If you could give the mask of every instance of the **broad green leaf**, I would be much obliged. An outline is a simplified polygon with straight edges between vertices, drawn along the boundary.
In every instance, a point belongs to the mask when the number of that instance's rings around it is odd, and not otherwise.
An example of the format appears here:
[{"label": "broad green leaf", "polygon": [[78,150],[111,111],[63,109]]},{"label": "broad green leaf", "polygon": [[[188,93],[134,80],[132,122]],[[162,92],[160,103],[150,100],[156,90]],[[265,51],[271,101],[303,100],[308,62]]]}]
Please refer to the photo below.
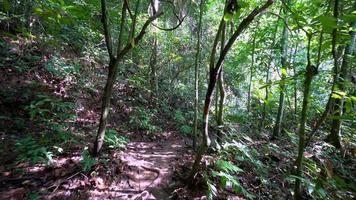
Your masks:
[{"label": "broad green leaf", "polygon": [[317,18],[318,20],[321,24],[322,25],[324,30],[328,32],[332,30],[337,27],[337,22],[335,18],[336,17],[325,15],[321,16],[320,16]]},{"label": "broad green leaf", "polygon": [[356,15],[346,15],[342,16],[342,18],[345,22],[350,23],[355,23],[356,21]]},{"label": "broad green leaf", "polygon": [[244,171],[240,168],[231,163],[232,162],[222,160],[218,160],[216,164],[216,165],[220,171],[221,170],[227,172],[242,172]]}]

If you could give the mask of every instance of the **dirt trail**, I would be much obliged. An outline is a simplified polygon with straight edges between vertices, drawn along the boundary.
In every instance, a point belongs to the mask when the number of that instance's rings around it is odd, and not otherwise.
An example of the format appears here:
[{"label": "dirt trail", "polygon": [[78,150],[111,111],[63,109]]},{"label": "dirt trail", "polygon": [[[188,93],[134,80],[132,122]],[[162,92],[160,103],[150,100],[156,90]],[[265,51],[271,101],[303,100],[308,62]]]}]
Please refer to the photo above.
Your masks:
[{"label": "dirt trail", "polygon": [[[180,137],[173,133],[169,132],[156,139],[153,141],[149,141],[142,139],[133,139],[127,146],[127,150],[120,153],[119,158],[124,167],[122,171],[121,178],[111,184],[110,189],[105,197],[113,199],[160,199],[164,200],[169,199],[175,182],[174,172],[177,166],[183,164],[188,152],[183,137]],[[102,199],[103,195],[98,191],[92,191],[92,195],[94,194],[90,199]]]},{"label": "dirt trail", "polygon": [[58,167],[47,168],[36,166],[28,168],[36,171],[26,178],[22,182],[14,183],[6,190],[0,193],[0,199],[22,199],[32,194],[44,199],[67,200],[101,200],[105,199],[132,200],[168,200],[180,182],[177,178],[176,170],[180,170],[187,166],[192,152],[186,145],[187,139],[178,133],[167,132],[160,134],[155,134],[156,138],[153,140],[146,135],[134,134],[130,136],[131,140],[127,145],[126,150],[120,152],[116,150],[112,150],[104,151],[103,154],[96,165],[92,167],[93,171],[84,173],[79,164],[80,154],[55,159]]}]

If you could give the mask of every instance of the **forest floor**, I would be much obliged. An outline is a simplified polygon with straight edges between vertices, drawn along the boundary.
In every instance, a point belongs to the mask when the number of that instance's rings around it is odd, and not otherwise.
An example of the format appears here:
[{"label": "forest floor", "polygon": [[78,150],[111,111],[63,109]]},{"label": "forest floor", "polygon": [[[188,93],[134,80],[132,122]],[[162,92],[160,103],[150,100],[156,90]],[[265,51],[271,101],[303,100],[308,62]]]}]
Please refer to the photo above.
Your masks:
[{"label": "forest floor", "polygon": [[36,194],[45,199],[173,199],[171,198],[185,199],[184,194],[176,192],[186,190],[180,187],[181,183],[177,174],[177,169],[185,168],[189,160],[191,152],[187,148],[185,144],[185,139],[172,132],[168,132],[161,135],[153,141],[148,137],[142,137],[132,136],[125,150],[121,151],[112,151],[104,153],[102,157],[91,173],[85,173],[79,166],[79,158],[73,154],[67,157],[63,156],[56,158],[50,167],[46,167],[42,165],[30,166],[25,167],[28,172],[23,176],[11,176],[11,171],[2,171],[7,177],[0,179],[1,184],[1,188],[5,189],[0,194],[0,199],[21,199],[31,196],[31,191],[35,190],[40,191]]},{"label": "forest floor", "polygon": [[[76,76],[59,77],[48,71],[48,67],[45,63],[48,58],[36,43],[28,44],[21,40],[14,40],[5,37],[4,52],[0,52],[6,59],[1,61],[0,80],[2,87],[0,91],[0,189],[0,199],[155,199],[188,199],[188,192],[181,182],[178,173],[185,172],[189,169],[194,154],[188,144],[190,139],[168,126],[158,133],[139,130],[135,127],[121,129],[121,124],[128,124],[130,112],[134,112],[137,101],[137,91],[126,83],[116,83],[113,104],[108,130],[116,130],[119,135],[126,138],[128,143],[120,148],[110,148],[106,144],[100,157],[94,159],[89,157],[85,158],[85,148],[90,148],[95,137],[100,114],[100,99],[104,78],[95,74],[105,74],[102,65],[94,62],[89,63],[90,67],[80,73],[82,78],[97,77],[90,80],[91,88],[85,87],[77,83],[80,79]],[[76,119],[71,121],[65,113],[67,103],[75,104],[74,108],[69,110],[70,114],[74,114]],[[76,55],[64,52],[62,56],[69,60],[73,60]],[[87,171],[82,168],[86,165],[91,168]],[[64,119],[58,118],[62,113]],[[50,159],[50,164],[44,161]]]}]

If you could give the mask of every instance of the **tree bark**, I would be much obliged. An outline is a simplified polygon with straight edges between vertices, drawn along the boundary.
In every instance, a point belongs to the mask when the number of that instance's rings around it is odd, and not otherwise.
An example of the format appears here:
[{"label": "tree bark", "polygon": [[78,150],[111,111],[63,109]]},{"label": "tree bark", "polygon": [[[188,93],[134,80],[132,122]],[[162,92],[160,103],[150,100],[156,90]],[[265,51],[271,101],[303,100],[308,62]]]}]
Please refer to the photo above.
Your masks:
[{"label": "tree bark", "polygon": [[[335,118],[332,120],[331,131],[326,140],[327,141],[329,142],[337,148],[342,148],[340,136],[342,131],[341,126],[342,122],[340,118],[343,114],[343,109],[344,99],[343,97],[341,98],[335,99],[334,106]],[[355,32],[351,30],[350,36],[351,34],[351,39],[350,41],[345,48],[345,52],[343,58],[343,59],[340,70],[340,75],[338,78],[337,86],[338,90],[342,91],[346,91],[345,82],[347,82],[349,69],[349,64],[350,64],[352,60],[352,56],[354,53],[355,36]],[[352,24],[353,28],[355,28],[355,23]]]},{"label": "tree bark", "polygon": [[201,0],[200,3],[199,19],[198,23],[197,42],[195,60],[195,81],[194,79],[195,86],[194,84],[195,89],[194,112],[193,134],[193,149],[196,150],[196,145],[198,126],[198,122],[199,102],[199,71],[200,53],[201,33],[202,26],[203,8],[204,4],[204,0]]},{"label": "tree bark", "polygon": [[[339,57],[337,51],[337,49],[338,31],[335,27],[332,33],[332,53],[334,61],[334,82],[332,90],[333,94],[337,88],[338,89],[339,84],[338,83],[340,79],[339,61],[338,60]],[[337,148],[341,148],[340,133],[341,121],[339,120],[333,120],[331,125],[330,134],[327,136],[326,141],[333,145]],[[335,116],[341,116],[342,114],[342,107],[341,103],[338,99],[334,99],[331,94],[330,98],[331,98],[332,105],[331,103],[331,109],[335,114]],[[339,14],[339,0],[334,0],[334,6],[333,15],[336,20],[338,20]]]},{"label": "tree bark", "polygon": [[252,85],[253,71],[255,59],[255,53],[256,39],[257,31],[255,31],[255,33],[253,37],[252,46],[251,62],[250,73],[249,84],[248,91],[247,108],[247,112],[250,113],[251,105],[251,91]]},{"label": "tree bark", "polygon": [[[106,4],[106,0],[101,0],[102,12],[102,21],[104,29],[104,34],[107,47],[109,55],[109,69],[108,76],[103,95],[102,100],[102,110],[99,125],[98,133],[94,144],[93,155],[97,156],[101,149],[104,142],[105,132],[109,114],[110,108],[110,102],[112,94],[113,86],[117,75],[118,63],[115,58],[113,54],[113,47],[111,33],[109,28]],[[122,7],[122,14],[120,24],[120,31],[118,44],[117,51],[119,52],[121,48],[122,39],[123,33],[123,27],[125,22],[126,14],[125,1]]]},{"label": "tree bark", "polygon": [[118,42],[117,53],[116,58],[113,54],[112,40],[110,34],[107,21],[106,0],[102,0],[101,2],[103,19],[102,20],[104,28],[104,33],[110,59],[109,64],[109,69],[108,76],[105,87],[102,99],[101,117],[100,118],[99,127],[96,139],[94,143],[94,147],[92,152],[93,156],[97,156],[101,150],[104,140],[106,127],[109,114],[111,95],[112,97],[113,86],[115,82],[117,73],[118,65],[122,60],[125,55],[141,40],[146,32],[147,27],[156,19],[161,16],[164,12],[159,12],[152,16],[148,18],[142,27],[140,32],[134,39],[133,41],[127,43],[125,47],[121,50],[122,43],[123,29],[125,22],[126,15],[125,0],[123,3],[122,14],[120,28],[120,32]]},{"label": "tree bark", "polygon": [[296,170],[295,174],[296,178],[294,191],[295,193],[295,199],[298,200],[302,199],[302,194],[301,181],[303,170],[303,165],[305,141],[305,126],[307,118],[307,113],[309,101],[310,92],[310,88],[313,77],[317,74],[317,68],[311,64],[310,57],[310,45],[312,36],[308,33],[308,48],[307,52],[308,62],[305,73],[305,77],[303,95],[304,95],[303,100],[300,124],[298,135],[299,135],[298,154],[296,161]]},{"label": "tree bark", "polygon": [[[225,94],[226,94],[224,86],[223,70],[223,66],[222,65],[219,75],[218,80],[219,92],[220,96],[219,97],[219,101],[217,117],[218,132],[217,139],[217,143],[221,143],[223,136],[223,132],[222,127],[224,123],[223,117],[223,113],[225,98]],[[221,49],[223,49],[225,44],[226,25],[226,23],[224,23],[222,32],[221,37]]]},{"label": "tree bark", "polygon": [[[281,80],[279,86],[280,91],[278,111],[274,128],[273,132],[272,139],[275,139],[280,135],[282,127],[282,119],[284,115],[285,93],[285,83],[287,67],[287,63],[288,43],[288,30],[286,26],[286,22],[282,24],[284,24],[282,36],[281,41],[282,45],[281,52],[281,67],[282,71]],[[284,9],[284,13],[286,16],[287,12],[286,9]],[[287,4],[289,4],[289,1],[287,1]]]},{"label": "tree bark", "polygon": [[[273,2],[273,0],[268,0],[264,5],[260,7],[255,9],[243,20],[241,22],[235,31],[229,39],[227,43],[222,51],[216,64],[212,68],[210,72],[209,82],[204,104],[203,115],[204,138],[203,139],[199,151],[197,152],[195,160],[187,180],[193,181],[195,175],[199,169],[200,163],[204,155],[210,144],[209,131],[208,133],[209,121],[209,111],[211,103],[212,96],[216,83],[219,74],[221,69],[221,65],[226,55],[240,34],[249,26],[256,16],[268,8]],[[210,59],[213,61],[209,63],[214,63],[215,59]],[[220,35],[218,30],[217,38]],[[215,51],[216,46],[214,47],[212,51]]]},{"label": "tree bark", "polygon": [[157,86],[158,88],[157,81],[157,66],[156,68],[157,62],[157,53],[158,55],[157,46],[157,38],[156,34],[154,34],[152,42],[152,51],[150,61],[150,77],[151,95],[151,99],[154,103],[157,96]]},{"label": "tree bark", "polygon": [[[260,131],[264,128],[265,124],[265,121],[267,113],[267,104],[268,100],[269,86],[267,85],[265,89],[265,97],[263,105],[263,109],[262,118],[261,122]],[[272,58],[273,53],[270,53],[270,58],[268,63],[266,67],[267,68],[266,73],[266,84],[268,84],[269,80],[270,70],[273,57]],[[274,49],[277,34],[274,34],[273,37],[272,42],[270,46],[271,51],[273,49]],[[279,17],[276,21],[276,24],[273,33],[276,33],[278,29],[278,25]],[[282,8],[279,11],[278,15],[280,15]]]}]

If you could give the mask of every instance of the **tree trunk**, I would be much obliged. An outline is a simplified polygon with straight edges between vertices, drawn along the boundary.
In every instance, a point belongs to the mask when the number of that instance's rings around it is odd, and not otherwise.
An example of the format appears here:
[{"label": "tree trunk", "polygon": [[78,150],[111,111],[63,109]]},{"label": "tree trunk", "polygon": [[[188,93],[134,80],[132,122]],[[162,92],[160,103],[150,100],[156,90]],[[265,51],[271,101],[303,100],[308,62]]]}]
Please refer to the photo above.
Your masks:
[{"label": "tree trunk", "polygon": [[255,31],[255,33],[253,37],[252,46],[251,62],[250,73],[249,84],[248,91],[247,108],[247,112],[250,113],[251,107],[251,96],[252,82],[254,66],[255,58],[255,53],[256,39],[257,31]]},{"label": "tree trunk", "polygon": [[[219,95],[220,93],[218,105],[217,122],[218,127],[217,142],[218,143],[220,144],[222,140],[223,136],[223,130],[222,130],[224,122],[223,117],[223,113],[225,98],[225,94],[226,94],[224,86],[223,69],[223,62],[221,68],[218,79],[218,81]],[[226,23],[224,23],[221,36],[221,50],[224,48],[225,44],[226,25]]]},{"label": "tree trunk", "polygon": [[106,0],[101,0],[102,12],[102,21],[104,29],[104,34],[110,60],[109,63],[109,69],[108,76],[105,87],[102,100],[102,107],[100,120],[99,127],[96,139],[94,143],[94,147],[92,152],[93,156],[97,156],[99,153],[102,147],[105,135],[106,126],[110,108],[110,100],[112,95],[113,87],[114,83],[116,79],[118,65],[122,60],[125,55],[142,39],[146,32],[147,27],[156,19],[162,15],[163,15],[163,12],[156,13],[148,18],[142,27],[140,32],[134,39],[133,41],[127,43],[125,47],[121,49],[123,33],[126,15],[126,4],[124,0],[123,4],[121,22],[120,27],[120,31],[117,48],[117,53],[116,58],[113,54],[112,41],[110,34],[110,30],[108,26],[108,23],[106,7]]},{"label": "tree trunk", "polygon": [[[267,104],[268,100],[269,86],[267,85],[265,89],[265,97],[263,107],[262,119],[261,122],[260,131],[264,128],[265,124],[266,117],[267,113]],[[268,84],[269,80],[270,70],[273,57],[272,58],[273,53],[270,53],[270,58],[268,63],[266,67],[267,68],[266,75],[266,84]],[[273,37],[272,42],[270,46],[270,49],[273,49],[275,45],[276,39],[277,34],[274,34]],[[273,33],[276,33],[278,29],[278,25],[279,17],[276,21],[276,25],[274,29]],[[282,8],[279,11],[278,15],[280,15]]]},{"label": "tree trunk", "polygon": [[[261,130],[263,129],[265,125],[265,121],[267,110],[267,103],[269,99],[269,87],[268,84],[265,88],[265,98],[263,104],[263,108],[262,119],[260,129]],[[265,81],[267,85],[269,81],[270,68],[270,65],[267,66],[266,76],[266,80]]]},{"label": "tree trunk", "polygon": [[194,111],[194,115],[193,134],[193,149],[196,150],[196,145],[198,126],[198,122],[199,102],[199,71],[200,53],[201,33],[202,26],[203,8],[204,4],[204,0],[201,0],[200,3],[199,20],[198,24],[197,43],[196,50],[197,48],[195,59],[195,94],[194,107],[195,107]]},{"label": "tree trunk", "polygon": [[305,141],[305,126],[307,118],[307,114],[310,92],[310,88],[313,77],[317,74],[317,69],[316,67],[311,65],[310,58],[310,50],[311,36],[312,35],[308,34],[308,51],[307,55],[308,59],[308,62],[305,73],[305,77],[303,95],[304,95],[303,100],[300,124],[298,135],[299,135],[298,154],[296,161],[296,169],[295,176],[297,177],[295,183],[295,199],[297,200],[302,199],[302,194],[301,181],[303,170],[303,164]]},{"label": "tree trunk", "polygon": [[293,94],[294,102],[293,100],[294,104],[294,119],[297,120],[298,106],[297,108],[298,104],[298,96],[297,91],[298,93],[297,84],[297,73],[295,60],[297,51],[298,51],[298,44],[296,44],[295,49],[293,55],[293,64],[292,62],[293,68],[293,74],[295,78],[294,83],[294,96]]},{"label": "tree trunk", "polygon": [[157,38],[156,34],[154,34],[152,44],[152,51],[150,61],[150,74],[151,98],[151,99],[155,105],[155,100],[157,97],[158,84],[157,81],[157,52],[158,54],[157,47]]},{"label": "tree trunk", "polygon": [[[285,93],[285,83],[287,68],[287,63],[288,43],[288,30],[285,24],[284,24],[282,37],[281,40],[282,45],[281,52],[281,68],[282,70],[281,81],[279,85],[280,92],[279,103],[278,111],[274,128],[273,132],[272,139],[275,139],[280,135],[282,127],[282,120],[284,115]],[[284,10],[284,14],[288,14],[285,8]],[[287,4],[289,4],[288,1]]]},{"label": "tree trunk", "polygon": [[[338,33],[337,28],[335,28],[332,33],[332,53],[334,61],[334,84],[332,89],[332,93],[334,93],[336,89],[342,90],[339,86],[340,74],[338,58],[339,58],[337,51],[337,44],[338,36],[337,38]],[[333,120],[332,123],[330,133],[325,140],[337,148],[341,148],[340,133],[341,121],[339,120]],[[335,116],[341,116],[342,114],[342,102],[338,99],[334,99],[331,94],[330,98],[332,98],[331,101],[332,101],[331,108],[334,113]],[[333,17],[337,20],[339,16],[339,0],[335,0],[334,3]]]},{"label": "tree trunk", "polygon": [[[226,55],[240,34],[249,26],[256,16],[268,8],[273,2],[273,0],[268,0],[264,5],[260,7],[255,9],[243,20],[241,22],[235,31],[229,39],[227,43],[224,48],[221,52],[218,60],[215,65],[210,66],[210,71],[209,82],[204,104],[203,117],[204,137],[201,144],[200,148],[196,155],[196,157],[189,175],[188,178],[189,181],[193,182],[195,174],[197,173],[199,169],[200,163],[204,155],[210,144],[210,140],[208,131],[209,123],[209,111],[211,103],[212,98],[212,94],[214,90],[217,80],[219,74],[221,70],[223,60],[224,60]],[[211,58],[210,63],[215,63],[215,59]],[[216,46],[213,46],[212,52],[216,51]],[[219,38],[219,30],[215,39]]]},{"label": "tree trunk", "polygon": [[[113,86],[116,79],[118,67],[118,63],[113,54],[112,40],[108,23],[106,4],[106,0],[101,0],[102,12],[102,21],[104,28],[104,33],[110,61],[109,62],[109,69],[108,76],[103,95],[102,100],[101,114],[97,136],[94,144],[93,155],[98,155],[102,147],[104,140],[106,128],[107,123],[110,109],[110,102],[112,94]],[[122,8],[122,14],[120,27],[120,31],[117,51],[120,52],[121,48],[123,32],[123,28],[125,23],[126,14],[125,1]]]},{"label": "tree trunk", "polygon": [[98,155],[102,147],[104,140],[105,133],[110,107],[110,102],[112,94],[113,86],[115,82],[117,73],[118,65],[114,60],[110,60],[108,77],[107,80],[104,91],[102,99],[102,103],[101,114],[98,132],[97,134],[96,141],[94,144],[94,148],[93,155]]},{"label": "tree trunk", "polygon": [[[335,114],[334,115],[336,118],[332,120],[331,132],[325,140],[329,142],[337,148],[341,148],[341,142],[340,138],[341,132],[341,126],[342,122],[340,118],[342,116],[343,112],[343,106],[344,100],[343,98],[337,99],[335,99],[334,106],[334,110]],[[345,48],[345,52],[343,58],[343,60],[340,71],[340,75],[338,79],[337,86],[338,90],[342,91],[346,91],[345,82],[347,82],[349,69],[349,64],[351,63],[354,52],[355,36],[355,32],[352,31],[350,34],[351,35],[351,39],[350,41]],[[355,23],[353,23],[353,28],[355,28]]]}]

